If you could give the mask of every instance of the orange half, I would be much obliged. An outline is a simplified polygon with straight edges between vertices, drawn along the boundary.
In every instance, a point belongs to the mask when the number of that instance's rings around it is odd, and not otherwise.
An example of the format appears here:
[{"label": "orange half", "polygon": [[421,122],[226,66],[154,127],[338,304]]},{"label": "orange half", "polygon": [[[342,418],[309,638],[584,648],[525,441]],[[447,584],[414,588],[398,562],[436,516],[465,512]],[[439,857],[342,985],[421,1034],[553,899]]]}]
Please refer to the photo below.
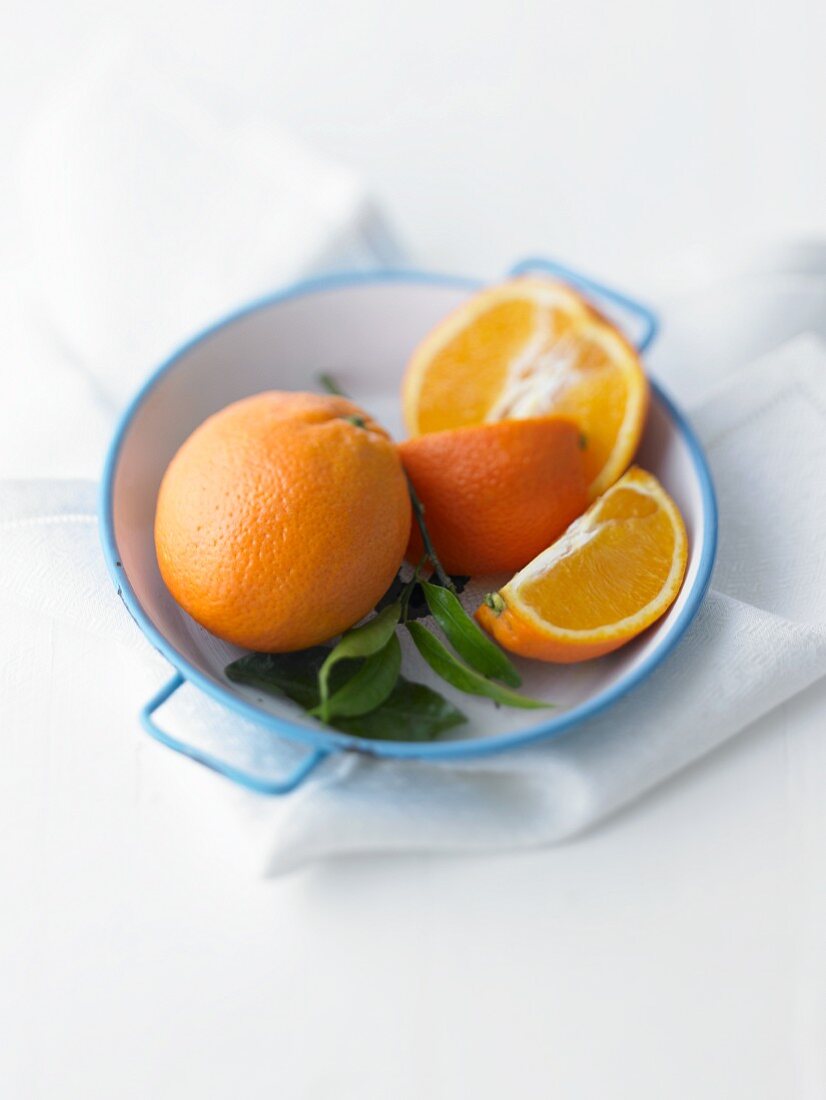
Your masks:
[{"label": "orange half", "polygon": [[505,648],[521,655],[559,663],[570,663],[603,655],[628,642],[665,613],[679,593],[687,564],[687,534],[678,508],[653,475],[633,466],[622,478],[569,527],[566,533],[513,577],[500,592],[489,596],[476,613],[477,620]]},{"label": "orange half", "polygon": [[[435,551],[446,571],[459,574],[510,573],[522,567],[562,533],[588,506],[587,487],[576,425],[562,418],[544,418],[479,425],[424,435],[401,443],[398,448],[405,470],[424,507],[425,519]],[[424,548],[415,522],[406,556],[414,564],[421,560]]]},{"label": "orange half", "polygon": [[402,398],[407,427],[412,436],[487,422],[558,415],[572,419],[581,431],[590,500],[606,490],[626,470],[638,446],[647,412],[649,388],[638,354],[617,328],[568,285],[553,279],[532,276],[515,279],[478,293],[437,326],[414,352],[405,374]]}]

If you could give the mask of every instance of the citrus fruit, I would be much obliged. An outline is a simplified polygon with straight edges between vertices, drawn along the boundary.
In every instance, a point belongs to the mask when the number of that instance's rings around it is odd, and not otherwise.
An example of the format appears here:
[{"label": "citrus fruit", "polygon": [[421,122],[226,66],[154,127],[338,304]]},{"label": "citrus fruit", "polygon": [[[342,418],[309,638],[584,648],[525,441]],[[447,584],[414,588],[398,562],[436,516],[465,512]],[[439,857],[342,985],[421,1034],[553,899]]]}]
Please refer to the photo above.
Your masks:
[{"label": "citrus fruit", "polygon": [[297,393],[267,392],[236,402],[209,418],[186,440],[169,465],[159,491],[155,523],[155,543],[161,574],[174,598],[200,624],[223,639],[246,648],[276,653],[304,648],[331,639],[367,614],[387,589],[402,560],[409,535],[411,512],[405,475],[394,444],[368,414],[344,398]]},{"label": "citrus fruit", "polygon": [[515,279],[478,293],[439,324],[415,351],[407,368],[403,385],[404,416],[411,436],[486,422],[558,414],[574,419],[583,434],[585,466],[591,500],[605,490],[627,469],[639,442],[648,405],[648,385],[638,354],[619,331],[569,286],[556,280],[531,276]]},{"label": "citrus fruit", "polygon": [[502,646],[520,655],[566,664],[599,656],[623,645],[660,617],[677,597],[684,576],[687,558],[687,535],[677,507],[653,475],[633,466],[623,477],[570,526],[565,534],[524,568],[498,593],[487,597],[475,616]]},{"label": "citrus fruit", "polygon": [[[587,488],[578,428],[570,421],[558,417],[515,421],[506,421],[434,432],[399,444],[401,460],[425,511],[425,521],[436,553],[447,572],[463,574],[491,573],[518,570],[559,535],[588,506]],[[422,539],[414,521],[407,556],[415,564],[423,555]]]}]

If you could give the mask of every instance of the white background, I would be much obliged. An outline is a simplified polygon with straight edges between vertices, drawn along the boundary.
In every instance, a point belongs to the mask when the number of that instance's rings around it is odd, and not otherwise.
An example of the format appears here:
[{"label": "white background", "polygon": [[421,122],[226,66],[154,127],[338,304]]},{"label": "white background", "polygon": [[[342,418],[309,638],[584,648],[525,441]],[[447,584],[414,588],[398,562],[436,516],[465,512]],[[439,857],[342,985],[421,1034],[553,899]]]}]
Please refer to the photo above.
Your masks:
[{"label": "white background", "polygon": [[[549,852],[469,860],[349,860],[264,883],[236,864],[217,819],[208,835],[193,832],[184,802],[168,800],[142,782],[148,766],[191,769],[122,724],[122,709],[61,674],[61,653],[83,651],[96,675],[119,678],[131,713],[146,699],[146,677],[92,638],[8,609],[0,654],[0,1092],[13,1100],[271,1097],[397,1100],[518,1097],[751,1100],[826,1097],[826,952],[823,948],[826,750],[821,733],[826,690],[817,687],[748,731],[739,741],[586,838]],[[6,199],[4,169],[51,83],[102,29],[134,27],[187,67],[272,114],[320,149],[356,167],[369,181],[414,259],[449,270],[496,274],[521,254],[546,252],[648,291],[703,273],[708,258],[783,235],[826,231],[824,116],[826,19],[822,2],[450,3],[165,2],[25,4],[1,0],[0,13],[0,198]],[[52,691],[33,689],[10,710],[1,703],[18,667],[46,651]],[[0,247],[15,235],[15,208],[2,202]],[[200,772],[185,798],[208,798],[213,778]]]},{"label": "white background", "polygon": [[413,256],[438,267],[496,272],[521,254],[546,250],[614,276],[658,283],[663,274],[685,268],[685,253],[712,243],[727,245],[826,227],[824,122],[826,7],[818,0],[722,0],[610,2],[389,0],[235,0],[231,3],[181,0],[48,0],[40,4],[2,0],[0,47],[0,149],[7,150],[53,82],[106,28],[134,29],[153,38],[159,50],[278,118],[321,150],[356,167],[372,184]]}]

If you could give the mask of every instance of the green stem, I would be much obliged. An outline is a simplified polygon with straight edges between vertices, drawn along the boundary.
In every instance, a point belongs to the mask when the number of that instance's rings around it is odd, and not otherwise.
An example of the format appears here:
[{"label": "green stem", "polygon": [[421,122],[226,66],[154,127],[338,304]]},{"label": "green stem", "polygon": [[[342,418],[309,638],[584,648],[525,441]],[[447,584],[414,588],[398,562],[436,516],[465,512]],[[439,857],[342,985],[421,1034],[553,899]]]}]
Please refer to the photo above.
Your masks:
[{"label": "green stem", "polygon": [[399,602],[401,606],[400,622],[406,623],[409,604],[414,588],[420,580],[420,573],[427,559],[426,554],[415,567],[412,578],[405,585],[399,597]]},{"label": "green stem", "polygon": [[455,593],[455,586],[441,564],[436,553],[428,531],[424,517],[424,508],[408,474],[407,479],[410,498],[415,520],[418,527],[426,554],[432,565],[435,573],[441,585]]},{"label": "green stem", "polygon": [[340,387],[331,374],[323,373],[318,376],[318,381],[322,388],[330,394],[347,398],[348,396]]}]

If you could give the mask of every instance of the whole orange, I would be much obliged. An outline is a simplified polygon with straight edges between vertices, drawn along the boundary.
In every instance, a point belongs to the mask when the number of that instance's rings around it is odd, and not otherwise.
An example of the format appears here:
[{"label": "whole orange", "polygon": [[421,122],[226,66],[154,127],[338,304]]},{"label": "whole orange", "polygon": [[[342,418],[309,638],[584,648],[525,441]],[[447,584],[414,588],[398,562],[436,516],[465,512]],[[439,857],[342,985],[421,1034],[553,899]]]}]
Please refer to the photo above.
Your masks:
[{"label": "whole orange", "polygon": [[[556,539],[588,505],[588,483],[579,430],[571,421],[560,417],[511,420],[428,433],[400,444],[399,451],[406,471],[424,507],[425,522],[436,553],[447,572],[465,574],[491,573],[518,570]],[[410,562],[418,562],[423,554],[422,540],[414,523],[407,555]]]},{"label": "whole orange", "polygon": [[395,447],[385,432],[362,409],[341,397],[271,391],[246,398],[209,417],[183,444],[166,471],[159,491],[155,522],[155,544],[161,575],[175,599],[196,621],[221,638],[248,649],[282,653],[318,644],[346,630],[370,611],[389,586],[401,562],[409,536],[411,512],[405,475]]}]

